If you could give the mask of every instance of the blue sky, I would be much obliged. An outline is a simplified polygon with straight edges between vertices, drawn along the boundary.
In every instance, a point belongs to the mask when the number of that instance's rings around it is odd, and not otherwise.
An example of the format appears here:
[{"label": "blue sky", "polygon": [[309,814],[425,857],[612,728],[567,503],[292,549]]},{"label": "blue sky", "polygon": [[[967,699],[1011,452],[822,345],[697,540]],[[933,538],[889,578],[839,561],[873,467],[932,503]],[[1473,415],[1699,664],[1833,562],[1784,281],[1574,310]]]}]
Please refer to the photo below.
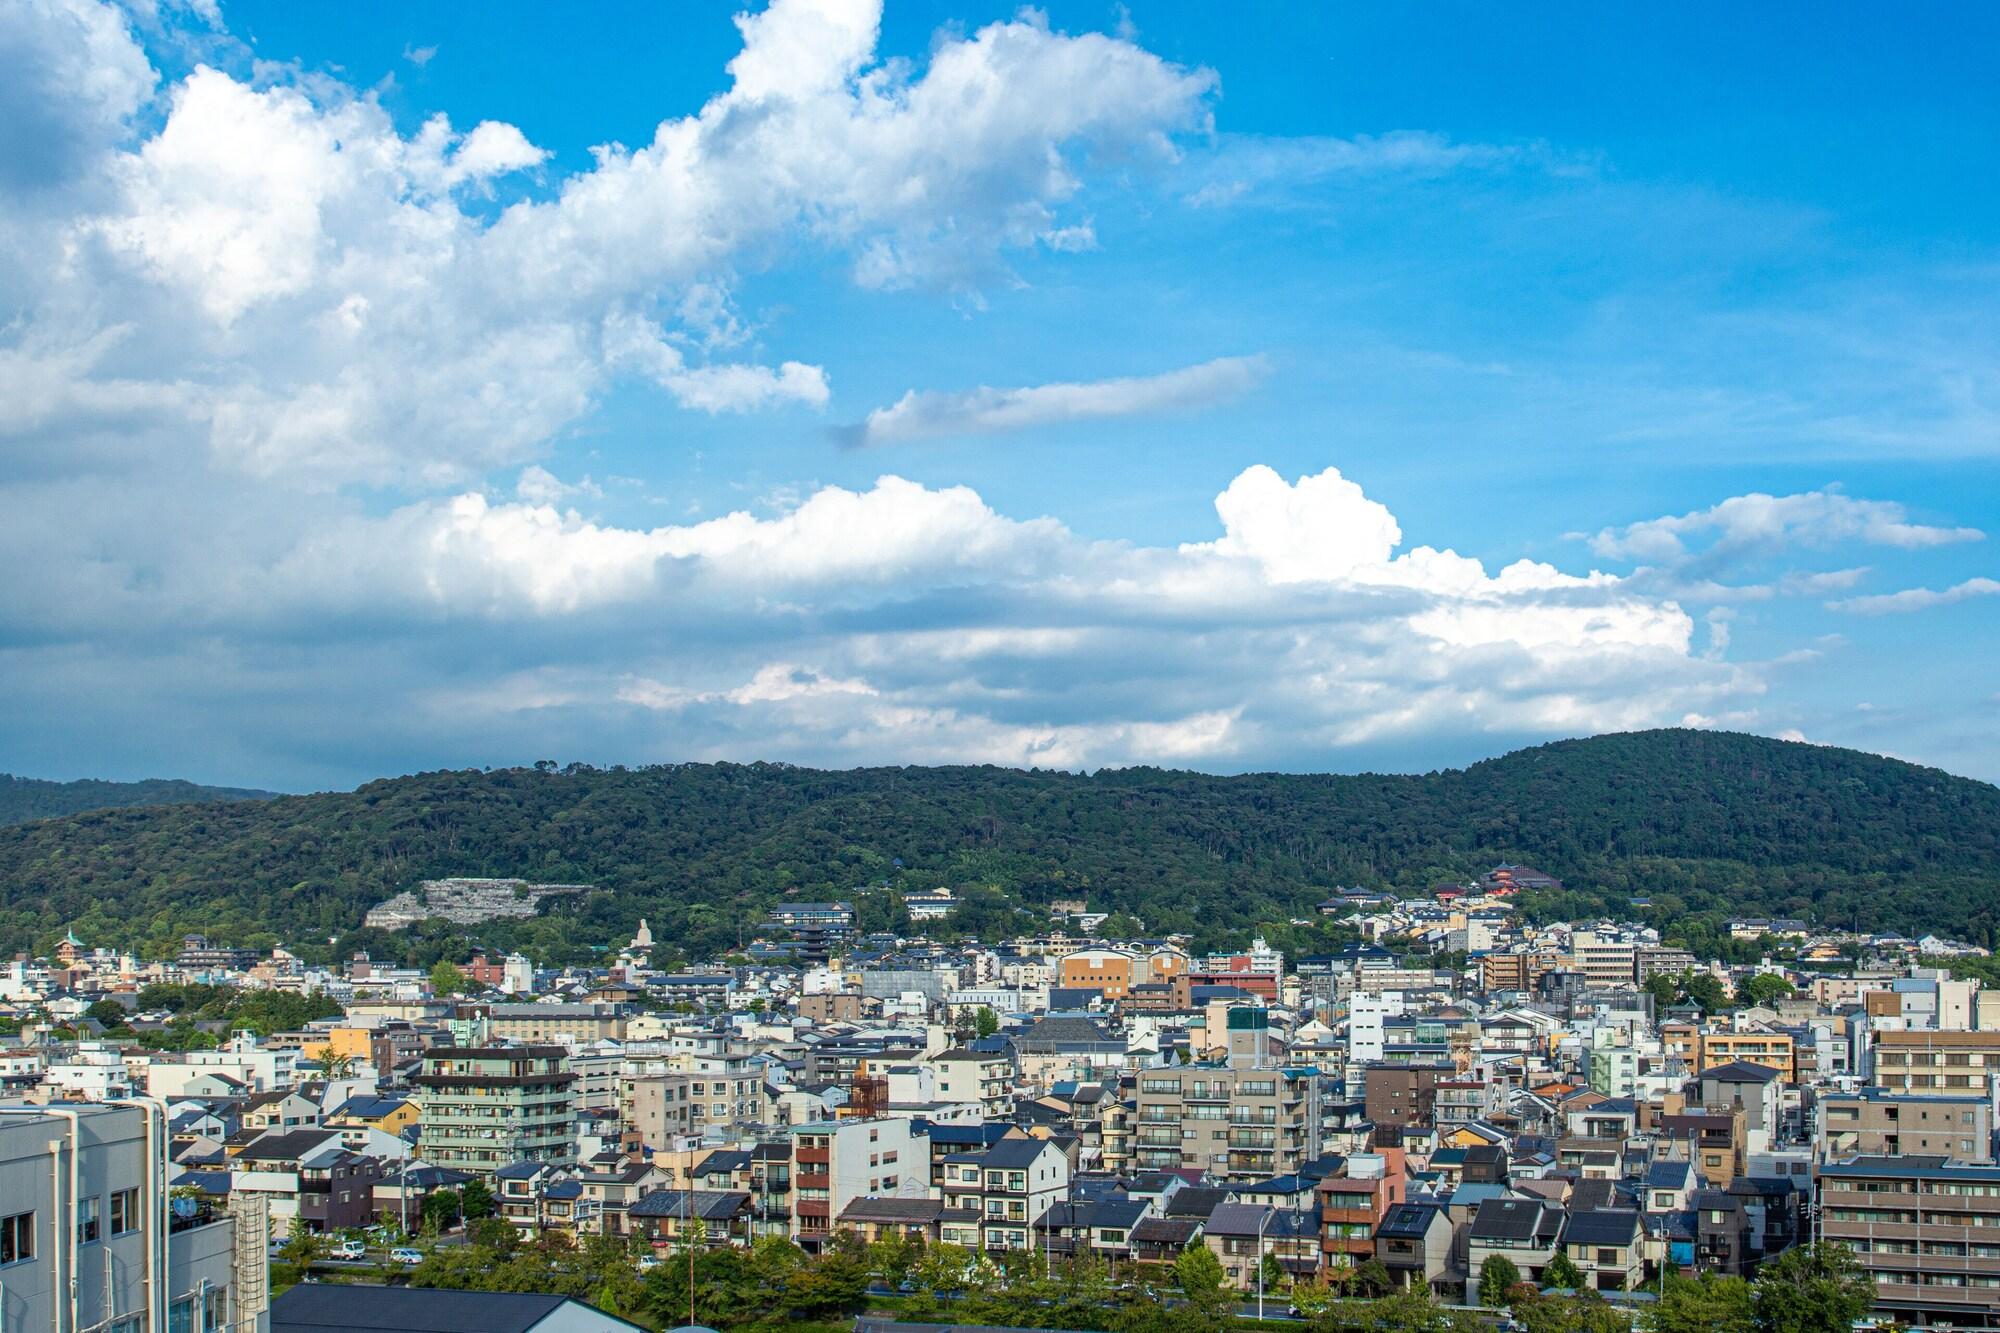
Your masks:
[{"label": "blue sky", "polygon": [[1057,5],[1041,9],[786,3],[741,19],[733,6],[404,6],[356,25],[338,8],[261,3],[123,10],[84,0],[38,0],[0,19],[0,224],[13,242],[0,274],[0,553],[21,575],[0,597],[3,766],[47,776],[172,774],[300,789],[466,763],[699,759],[1418,769],[1593,730],[1688,723],[1849,745],[1999,778],[2000,511],[2000,113],[1987,69],[2000,17],[1984,6],[1617,10],[1600,7]]}]

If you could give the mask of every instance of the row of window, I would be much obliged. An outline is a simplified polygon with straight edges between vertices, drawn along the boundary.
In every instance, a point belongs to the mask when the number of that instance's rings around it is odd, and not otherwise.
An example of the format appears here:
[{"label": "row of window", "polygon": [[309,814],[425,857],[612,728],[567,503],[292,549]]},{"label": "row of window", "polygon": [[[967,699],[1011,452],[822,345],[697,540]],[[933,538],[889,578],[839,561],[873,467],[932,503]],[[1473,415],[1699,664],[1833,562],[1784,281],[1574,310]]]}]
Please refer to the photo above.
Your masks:
[{"label": "row of window", "polygon": [[[28,1261],[34,1257],[35,1212],[28,1211],[0,1217],[0,1266]],[[141,1224],[140,1190],[136,1187],[113,1192],[109,1197],[109,1222],[111,1236],[125,1235],[138,1230]],[[95,1243],[103,1238],[105,1218],[104,1200],[96,1195],[80,1200],[77,1211],[77,1243],[83,1244]]]}]

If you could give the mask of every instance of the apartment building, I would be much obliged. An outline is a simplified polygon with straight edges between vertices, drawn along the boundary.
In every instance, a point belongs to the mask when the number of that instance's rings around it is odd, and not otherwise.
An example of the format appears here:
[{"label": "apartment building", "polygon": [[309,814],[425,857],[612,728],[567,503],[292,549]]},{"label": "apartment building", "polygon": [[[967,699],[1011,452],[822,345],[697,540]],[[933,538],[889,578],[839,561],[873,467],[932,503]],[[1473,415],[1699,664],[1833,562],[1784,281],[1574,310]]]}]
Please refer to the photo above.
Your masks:
[{"label": "apartment building", "polygon": [[903,1118],[875,1118],[815,1122],[796,1127],[792,1133],[791,1190],[792,1238],[804,1248],[815,1252],[830,1240],[831,1224],[857,1199],[865,1197],[917,1198],[929,1196],[929,1143],[923,1127]]},{"label": "apartment building", "polygon": [[683,1074],[644,1074],[620,1079],[619,1106],[621,1127],[633,1145],[658,1153],[674,1152],[678,1141],[687,1138],[692,1132],[690,1076]]},{"label": "apartment building", "polygon": [[1786,1082],[1797,1083],[1798,1075],[1794,1038],[1789,1033],[1754,1031],[1705,1031],[1700,1034],[1698,1053],[1694,1066],[1699,1072],[1740,1061],[1770,1069]]},{"label": "apartment building", "polygon": [[1452,1079],[1457,1071],[1452,1065],[1434,1063],[1412,1064],[1371,1064],[1363,1074],[1363,1097],[1367,1118],[1380,1128],[1399,1129],[1415,1125],[1427,1126],[1434,1123],[1438,1084]]},{"label": "apartment building", "polygon": [[1961,1165],[1992,1165],[1993,1105],[1987,1098],[1967,1096],[1917,1096],[1894,1093],[1878,1087],[1865,1087],[1853,1092],[1825,1092],[1819,1099],[1818,1152],[1821,1160],[1836,1161],[1862,1155],[1936,1155]]},{"label": "apartment building", "polygon": [[1169,1069],[1144,1069],[1137,1077],[1132,1141],[1135,1166],[1142,1170],[1197,1170],[1227,1181],[1254,1181],[1292,1173],[1321,1154],[1321,1075],[1314,1069],[1232,1068],[1222,1064],[1204,1063]]},{"label": "apartment building", "polygon": [[1981,1095],[1990,1089],[1992,1076],[2000,1072],[2000,1031],[1879,1031],[1874,1034],[1870,1063],[1874,1083],[1897,1093]]},{"label": "apartment building", "polygon": [[976,1051],[963,1047],[954,1047],[934,1057],[930,1063],[936,1074],[936,1100],[945,1103],[977,1103],[988,1118],[1004,1118],[1012,1108],[1013,1068],[1010,1060],[1002,1053]]},{"label": "apartment building", "polygon": [[1510,991],[1532,991],[1543,975],[1559,968],[1562,960],[1554,953],[1531,951],[1527,952],[1491,953],[1475,959],[1481,988],[1487,992]]},{"label": "apartment building", "polygon": [[[268,1333],[265,1216],[253,1205],[236,1218],[199,1203],[169,1207],[166,1185],[166,1128],[152,1109],[138,1105],[48,1108],[0,1106],[0,1328],[71,1333]],[[149,1277],[156,1270],[165,1276],[157,1285]]]},{"label": "apartment building", "polygon": [[2000,1167],[1948,1165],[1940,1156],[1862,1156],[1819,1168],[1820,1233],[1824,1239],[1848,1245],[1875,1283],[1876,1311],[1907,1325],[1967,1328],[2000,1326]]},{"label": "apartment building", "polygon": [[411,1078],[418,1108],[421,1156],[430,1164],[489,1177],[501,1166],[522,1161],[574,1164],[576,1153],[576,1118],[566,1049],[559,1046],[436,1048],[426,1053],[420,1073]]}]

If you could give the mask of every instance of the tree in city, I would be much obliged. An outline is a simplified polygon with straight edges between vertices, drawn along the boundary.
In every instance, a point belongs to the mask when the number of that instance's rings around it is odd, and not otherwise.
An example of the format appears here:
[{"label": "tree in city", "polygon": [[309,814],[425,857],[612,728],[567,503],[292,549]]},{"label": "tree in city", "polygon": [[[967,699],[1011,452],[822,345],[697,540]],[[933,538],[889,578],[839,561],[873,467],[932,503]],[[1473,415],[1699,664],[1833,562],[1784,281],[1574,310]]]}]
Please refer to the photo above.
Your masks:
[{"label": "tree in city", "polygon": [[974,1025],[977,1036],[986,1037],[994,1035],[999,1030],[999,1020],[997,1015],[989,1006],[981,1005],[974,1017]]},{"label": "tree in city", "polygon": [[1794,986],[1782,976],[1769,973],[1759,973],[1747,979],[1739,990],[1739,996],[1746,1005],[1753,1006],[1766,1005],[1776,1000],[1788,998],[1796,993]]},{"label": "tree in city", "polygon": [[1480,1303],[1490,1308],[1500,1308],[1506,1304],[1510,1290],[1523,1280],[1519,1269],[1507,1256],[1495,1254],[1486,1257],[1479,1270]]},{"label": "tree in city", "polygon": [[1586,1288],[1569,1295],[1544,1295],[1523,1283],[1509,1307],[1511,1315],[1528,1333],[1632,1333],[1628,1317],[1596,1292]]},{"label": "tree in city", "polygon": [[1753,1326],[1757,1333],[1847,1333],[1855,1321],[1867,1314],[1874,1302],[1873,1284],[1845,1245],[1823,1241],[1816,1244],[1794,1247],[1762,1267],[1752,1293]]},{"label": "tree in city", "polygon": [[1437,1302],[1428,1291],[1414,1289],[1397,1293],[1366,1305],[1364,1314],[1342,1321],[1345,1328],[1363,1327],[1378,1333],[1486,1333],[1486,1324],[1477,1316],[1466,1310],[1450,1309]]},{"label": "tree in city", "polygon": [[350,1077],[353,1073],[356,1061],[352,1055],[338,1054],[330,1043],[319,1047],[313,1053],[313,1057],[319,1065],[325,1076],[330,1079],[344,1079]]},{"label": "tree in city", "polygon": [[1731,1001],[1721,982],[1713,974],[1704,971],[1690,974],[1682,984],[1683,997],[1696,1004],[1706,1012],[1719,1012],[1731,1008]]},{"label": "tree in city", "polygon": [[462,1219],[462,1197],[458,1191],[450,1189],[438,1189],[426,1196],[423,1202],[421,1212],[426,1229],[438,1232],[448,1230]]},{"label": "tree in city", "polygon": [[1668,1275],[1657,1300],[1645,1313],[1649,1333],[1754,1333],[1751,1284],[1743,1278],[1704,1272],[1697,1278]]},{"label": "tree in city", "polygon": [[92,1003],[84,1012],[84,1017],[94,1021],[107,1030],[128,1028],[128,1010],[116,1000],[104,999]]},{"label": "tree in city", "polygon": [[1260,1265],[1260,1276],[1264,1290],[1268,1293],[1282,1291],[1288,1279],[1287,1273],[1275,1254],[1265,1254]]},{"label": "tree in city", "polygon": [[447,960],[439,960],[430,970],[430,984],[433,994],[440,996],[451,996],[465,993],[471,988],[472,982],[459,967]]},{"label": "tree in city", "polygon": [[468,1223],[492,1217],[495,1211],[495,1201],[491,1188],[481,1180],[475,1179],[466,1183],[459,1191],[459,1203],[461,1215]]},{"label": "tree in city", "polygon": [[281,1258],[302,1273],[318,1260],[324,1251],[325,1242],[323,1237],[313,1232],[303,1217],[294,1216],[288,1230],[286,1241],[281,1251]]},{"label": "tree in city", "polygon": [[1565,1252],[1559,1250],[1543,1271],[1542,1284],[1547,1287],[1573,1291],[1583,1289],[1586,1285],[1583,1274]]},{"label": "tree in city", "polygon": [[1204,1243],[1196,1239],[1186,1246],[1174,1262],[1174,1281],[1182,1294],[1199,1305],[1221,1303],[1225,1274],[1221,1262]]},{"label": "tree in city", "polygon": [[1348,1287],[1358,1297],[1376,1299],[1389,1295],[1395,1288],[1395,1281],[1387,1266],[1378,1259],[1372,1257],[1353,1268]]}]

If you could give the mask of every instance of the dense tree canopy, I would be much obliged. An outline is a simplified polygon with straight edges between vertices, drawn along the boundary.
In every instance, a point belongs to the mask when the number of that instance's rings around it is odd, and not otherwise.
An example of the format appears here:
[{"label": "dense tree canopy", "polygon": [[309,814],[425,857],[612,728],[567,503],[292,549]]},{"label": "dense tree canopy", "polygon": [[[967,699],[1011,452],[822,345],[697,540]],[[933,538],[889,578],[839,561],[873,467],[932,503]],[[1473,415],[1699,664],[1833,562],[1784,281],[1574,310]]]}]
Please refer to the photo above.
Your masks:
[{"label": "dense tree canopy", "polygon": [[[1080,897],[1157,932],[1187,931],[1203,946],[1308,915],[1332,885],[1418,890],[1507,861],[1526,862],[1564,878],[1567,891],[1529,895],[1524,907],[1540,916],[1642,911],[1695,948],[1715,943],[1729,914],[1791,914],[1846,926],[1939,930],[1991,944],[2000,910],[2000,788],[1857,752],[1719,733],[1658,730],[1552,744],[1459,770],[1407,776],[1207,775],[1144,768],[1083,774],[965,767],[818,771],[771,764],[434,772],[368,784],[356,791],[262,801],[105,810],[0,830],[0,949],[47,948],[71,925],[87,940],[169,952],[185,930],[252,946],[279,942],[312,955],[363,947],[426,967],[475,943],[565,960],[626,937],[644,915],[663,944],[701,955],[736,948],[781,896],[857,898],[877,923],[902,920],[902,893],[951,885],[967,902],[941,929],[982,936],[1035,920],[1053,900]],[[366,908],[423,877],[497,875],[597,885],[597,892],[552,900],[542,917],[456,929],[431,921],[395,937],[358,929]]]},{"label": "dense tree canopy", "polygon": [[151,779],[133,782],[115,782],[89,779],[58,782],[0,774],[0,826],[65,816],[81,812],[107,808],[264,799],[273,793],[244,789],[207,786],[176,779]]}]

